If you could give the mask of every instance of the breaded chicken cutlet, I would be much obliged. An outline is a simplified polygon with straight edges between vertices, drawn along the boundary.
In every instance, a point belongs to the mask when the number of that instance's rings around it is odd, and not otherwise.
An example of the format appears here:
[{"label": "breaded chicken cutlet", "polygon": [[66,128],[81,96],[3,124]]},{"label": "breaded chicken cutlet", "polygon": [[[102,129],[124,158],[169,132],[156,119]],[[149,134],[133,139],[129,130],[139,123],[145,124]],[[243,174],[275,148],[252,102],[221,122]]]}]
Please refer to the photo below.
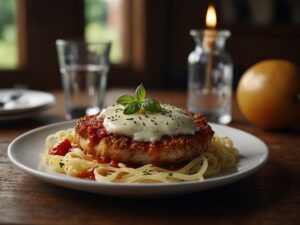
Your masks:
[{"label": "breaded chicken cutlet", "polygon": [[118,105],[114,105],[106,108],[100,114],[85,116],[77,122],[75,128],[77,143],[83,150],[94,158],[101,161],[108,161],[112,160],[126,164],[142,165],[149,164],[162,165],[183,163],[194,159],[207,150],[211,142],[212,137],[214,133],[204,117],[199,114],[188,113],[185,111],[169,105],[162,105],[163,111],[159,113],[154,113],[140,112],[133,115],[124,115],[122,112],[122,106]]}]

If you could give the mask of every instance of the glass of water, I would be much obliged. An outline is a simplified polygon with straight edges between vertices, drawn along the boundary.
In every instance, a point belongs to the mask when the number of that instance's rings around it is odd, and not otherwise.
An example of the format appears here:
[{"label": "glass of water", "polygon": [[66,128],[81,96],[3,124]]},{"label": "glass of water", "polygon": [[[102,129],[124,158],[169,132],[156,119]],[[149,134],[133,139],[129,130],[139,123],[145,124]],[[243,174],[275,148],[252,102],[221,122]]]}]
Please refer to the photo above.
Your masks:
[{"label": "glass of water", "polygon": [[230,57],[225,51],[225,45],[226,39],[230,36],[230,32],[226,30],[192,30],[191,34],[196,43],[195,48],[190,54],[188,58],[188,70],[189,74],[188,81],[188,109],[196,113],[201,113],[206,117],[208,121],[224,124],[230,123],[232,118],[231,113],[232,84],[233,70],[233,65]]},{"label": "glass of water", "polygon": [[78,118],[87,115],[95,114],[103,108],[107,79],[107,75],[109,70],[109,55],[111,44],[110,42],[92,43],[88,43],[78,40],[57,40],[56,42],[59,64],[64,94],[65,98],[66,116],[67,119]]}]

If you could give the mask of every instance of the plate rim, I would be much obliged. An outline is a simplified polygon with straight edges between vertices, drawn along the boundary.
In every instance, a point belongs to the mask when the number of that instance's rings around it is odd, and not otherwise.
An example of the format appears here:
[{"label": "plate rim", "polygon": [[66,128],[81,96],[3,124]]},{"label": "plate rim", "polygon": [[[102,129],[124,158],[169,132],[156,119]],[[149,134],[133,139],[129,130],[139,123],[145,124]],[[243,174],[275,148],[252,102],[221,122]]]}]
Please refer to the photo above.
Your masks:
[{"label": "plate rim", "polygon": [[[50,129],[57,126],[65,126],[69,124],[73,124],[78,120],[70,120],[46,125],[33,129],[22,134],[16,138],[9,144],[7,152],[8,153],[8,157],[13,164],[20,169],[25,172],[45,181],[52,182],[50,181],[64,182],[70,184],[82,185],[86,186],[95,187],[103,186],[108,187],[123,187],[142,188],[180,186],[200,185],[204,183],[207,184],[223,181],[224,185],[235,181],[249,175],[257,170],[265,164],[269,156],[269,150],[267,145],[262,140],[255,136],[247,132],[229,126],[221,125],[213,123],[209,123],[210,125],[215,126],[224,127],[249,135],[253,137],[262,144],[264,148],[261,159],[256,162],[254,166],[242,172],[226,174],[226,175],[216,177],[208,178],[202,181],[191,181],[171,183],[120,183],[98,182],[70,177],[66,175],[62,174],[52,174],[32,168],[30,166],[22,164],[22,162],[20,162],[13,156],[14,152],[14,146],[20,141],[28,136],[36,133],[41,130],[45,130]],[[55,184],[62,186],[64,186],[56,183]],[[216,186],[222,186],[221,184]]]}]

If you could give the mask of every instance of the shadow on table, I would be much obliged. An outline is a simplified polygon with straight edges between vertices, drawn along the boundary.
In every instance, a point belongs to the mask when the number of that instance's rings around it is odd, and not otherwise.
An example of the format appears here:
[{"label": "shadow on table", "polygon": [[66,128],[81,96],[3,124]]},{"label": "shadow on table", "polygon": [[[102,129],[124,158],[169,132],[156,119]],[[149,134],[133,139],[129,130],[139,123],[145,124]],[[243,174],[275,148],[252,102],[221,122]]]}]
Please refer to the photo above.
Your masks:
[{"label": "shadow on table", "polygon": [[95,207],[99,209],[104,205],[106,209],[111,208],[119,208],[123,213],[139,215],[146,212],[157,213],[162,211],[167,213],[174,214],[178,213],[186,215],[201,214],[217,214],[219,215],[239,212],[240,213],[247,212],[265,207],[279,201],[284,195],[288,193],[287,189],[296,182],[289,175],[285,170],[284,166],[274,162],[270,162],[263,167],[262,170],[242,180],[226,186],[193,194],[163,198],[145,199],[122,198],[110,197],[81,192],[57,187],[59,198],[69,198],[75,195],[77,197],[71,200],[74,204],[79,205],[86,211],[94,211]]},{"label": "shadow on table", "polygon": [[[270,163],[264,167],[264,173],[257,173],[251,176],[233,184],[206,191],[188,195],[174,197],[155,199],[136,199],[134,200],[118,199],[118,204],[123,205],[129,211],[134,210],[135,212],[140,211],[141,214],[144,210],[155,211],[168,211],[171,213],[198,214],[215,214],[219,215],[239,212],[240,213],[247,212],[265,207],[274,203],[280,200],[282,196],[288,193],[287,188],[295,183],[288,175],[285,171],[284,167],[276,163]],[[102,196],[97,199],[103,201]],[[110,202],[110,199],[104,200]]]},{"label": "shadow on table", "polygon": [[[20,214],[32,218],[37,218],[56,221],[57,216],[60,216],[60,224],[94,224],[105,219],[106,224],[181,224],[200,224],[200,220],[205,222],[212,219],[214,225],[220,216],[229,220],[234,224],[241,222],[241,220],[248,220],[252,213],[256,212],[260,215],[265,215],[272,206],[277,204],[285,199],[293,198],[293,194],[297,193],[295,186],[299,180],[292,177],[288,173],[284,163],[278,162],[270,162],[254,174],[233,184],[218,188],[193,194],[165,198],[145,199],[121,198],[103,196],[64,188],[46,183],[33,178],[29,176],[23,176],[22,180],[18,180],[18,185],[12,190],[22,197],[22,201],[15,202]],[[31,202],[29,209],[26,202]]]}]

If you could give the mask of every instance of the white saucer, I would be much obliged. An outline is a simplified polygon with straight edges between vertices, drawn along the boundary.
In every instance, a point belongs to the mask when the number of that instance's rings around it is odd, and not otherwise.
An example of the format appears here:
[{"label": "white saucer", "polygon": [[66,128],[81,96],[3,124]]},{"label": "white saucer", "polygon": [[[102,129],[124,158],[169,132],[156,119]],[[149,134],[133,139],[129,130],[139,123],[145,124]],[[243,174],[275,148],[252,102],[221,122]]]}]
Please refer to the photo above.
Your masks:
[{"label": "white saucer", "polygon": [[[55,97],[51,94],[46,92],[31,90],[25,90],[24,94],[18,99],[14,101],[7,102],[4,106],[5,107],[0,107],[0,121],[19,119],[31,116],[38,112],[42,111],[51,107],[55,104]],[[15,90],[13,89],[0,89],[0,100],[4,99],[7,96],[11,95]]]}]

